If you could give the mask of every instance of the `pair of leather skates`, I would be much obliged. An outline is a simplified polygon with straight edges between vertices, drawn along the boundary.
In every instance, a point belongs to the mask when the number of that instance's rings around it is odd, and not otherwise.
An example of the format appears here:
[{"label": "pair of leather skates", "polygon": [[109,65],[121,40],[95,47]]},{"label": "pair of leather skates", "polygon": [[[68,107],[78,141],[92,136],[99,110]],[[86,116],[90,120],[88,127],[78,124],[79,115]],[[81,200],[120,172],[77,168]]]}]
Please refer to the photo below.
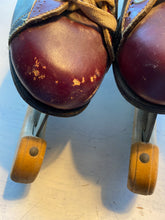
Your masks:
[{"label": "pair of leather skates", "polygon": [[158,164],[158,148],[152,143],[153,130],[157,114],[165,114],[165,48],[164,43],[165,37],[164,33],[165,27],[164,21],[165,17],[165,0],[125,0],[120,18],[117,21],[117,14],[118,4],[117,0],[70,0],[66,1],[60,0],[18,0],[13,17],[9,40],[9,48],[10,64],[12,76],[17,89],[21,96],[32,108],[28,109],[21,135],[18,151],[11,175],[12,179],[17,182],[28,183],[32,182],[37,175],[41,166],[46,147],[46,143],[43,138],[47,119],[47,115],[52,115],[66,117],[73,116],[80,113],[86,108],[94,94],[95,94],[111,64],[113,64],[114,75],[118,87],[123,96],[132,104],[136,107],[135,118],[135,123],[133,135],[133,142],[131,150],[128,180],[128,187],[132,192],[148,195],[153,193],[156,183]]}]

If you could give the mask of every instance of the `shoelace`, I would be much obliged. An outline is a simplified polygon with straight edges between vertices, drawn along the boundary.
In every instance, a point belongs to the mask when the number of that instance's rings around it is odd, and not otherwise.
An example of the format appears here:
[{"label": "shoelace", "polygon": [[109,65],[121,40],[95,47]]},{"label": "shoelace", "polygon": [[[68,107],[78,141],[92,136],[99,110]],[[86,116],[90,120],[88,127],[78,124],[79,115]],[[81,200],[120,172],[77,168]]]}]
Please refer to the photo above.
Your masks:
[{"label": "shoelace", "polygon": [[[107,46],[107,50],[111,60],[114,60],[114,54],[112,46],[111,37],[109,31],[110,30],[114,32],[115,32],[117,25],[117,21],[115,17],[115,9],[116,11],[115,4],[115,0],[55,0],[57,1],[65,3],[63,7],[60,8],[56,15],[60,15],[62,13],[66,10],[73,11],[80,9],[88,18],[97,24],[102,28],[104,39]],[[26,25],[34,20],[36,21],[36,17],[31,19],[27,20],[26,19],[24,24],[16,29],[12,30],[9,37],[9,43],[15,35],[16,34]]]},{"label": "shoelace", "polygon": [[[75,10],[79,9],[90,19],[99,25],[104,28],[111,29],[109,30],[115,31],[117,26],[117,22],[115,16],[109,12],[105,10],[104,11],[102,5],[106,3],[113,11],[115,4],[114,0],[68,0],[69,4],[69,6],[68,10],[74,11]],[[100,8],[97,6],[100,5]],[[62,1],[64,0],[59,0]]]}]

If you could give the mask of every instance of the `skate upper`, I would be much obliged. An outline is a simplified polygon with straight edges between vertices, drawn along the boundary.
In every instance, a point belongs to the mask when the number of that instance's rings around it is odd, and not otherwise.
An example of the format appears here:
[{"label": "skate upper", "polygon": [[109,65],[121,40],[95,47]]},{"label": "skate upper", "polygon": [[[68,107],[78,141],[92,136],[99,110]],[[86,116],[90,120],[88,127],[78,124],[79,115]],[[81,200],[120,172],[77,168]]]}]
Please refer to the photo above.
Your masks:
[{"label": "skate upper", "polygon": [[120,23],[120,42],[117,51],[117,58],[121,76],[131,90],[140,97],[148,102],[155,104],[161,105],[165,105],[165,95],[164,91],[165,75],[165,49],[164,42],[165,38],[164,33],[165,5],[164,1],[156,4],[155,5],[155,1],[128,1],[123,12]]},{"label": "skate upper", "polygon": [[[56,1],[52,0],[42,1],[18,1],[13,18],[9,41],[10,45],[11,63],[13,67],[14,73],[23,86],[30,94],[35,99],[42,103],[57,109],[67,110],[79,108],[87,104],[96,92],[103,78],[113,59],[113,51],[110,32],[107,28],[103,28],[99,25],[90,19],[78,8],[72,11],[70,3],[75,1]],[[115,16],[116,12],[113,9],[113,14],[107,11],[110,9],[107,6],[105,9],[107,17],[113,17],[112,28],[115,28],[116,22]],[[103,26],[107,24],[104,19],[100,21]],[[28,102],[28,96],[23,98]],[[21,89],[17,86],[18,91]]]}]

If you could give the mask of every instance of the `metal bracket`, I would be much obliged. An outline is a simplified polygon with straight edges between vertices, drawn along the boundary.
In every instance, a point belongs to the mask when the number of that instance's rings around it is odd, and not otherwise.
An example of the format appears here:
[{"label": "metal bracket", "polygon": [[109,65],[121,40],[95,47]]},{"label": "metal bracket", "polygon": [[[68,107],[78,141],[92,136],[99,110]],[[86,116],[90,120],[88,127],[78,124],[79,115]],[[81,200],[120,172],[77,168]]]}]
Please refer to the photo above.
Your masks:
[{"label": "metal bracket", "polygon": [[132,142],[134,143],[139,142],[145,142],[147,143],[151,141],[152,138],[152,142],[156,142],[156,137],[155,132],[156,134],[155,124],[157,115],[156,113],[152,113],[148,112],[135,108],[135,110],[134,121]]},{"label": "metal bracket", "polygon": [[27,112],[25,117],[23,125],[20,136],[22,137],[27,136],[31,136],[44,137],[46,125],[47,120],[48,116],[49,115],[40,112],[35,109],[28,106]]}]

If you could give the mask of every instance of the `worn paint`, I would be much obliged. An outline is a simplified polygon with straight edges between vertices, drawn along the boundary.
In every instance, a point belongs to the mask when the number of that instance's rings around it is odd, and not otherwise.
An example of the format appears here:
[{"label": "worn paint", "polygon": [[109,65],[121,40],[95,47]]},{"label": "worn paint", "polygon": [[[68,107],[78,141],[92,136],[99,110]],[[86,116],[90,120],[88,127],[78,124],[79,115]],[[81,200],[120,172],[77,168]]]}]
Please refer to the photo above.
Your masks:
[{"label": "worn paint", "polygon": [[99,77],[100,77],[100,72],[96,67],[95,72],[96,76]]},{"label": "worn paint", "polygon": [[94,77],[92,77],[94,76],[90,77],[91,82],[94,82]]},{"label": "worn paint", "polygon": [[40,74],[39,70],[35,69],[32,70],[32,71],[35,77],[38,77]]},{"label": "worn paint", "polygon": [[85,83],[85,79],[86,78],[82,77],[82,83]]},{"label": "worn paint", "polygon": [[41,79],[41,80],[45,78],[46,77],[44,73],[41,74],[39,70],[40,66],[43,68],[41,69],[46,69],[46,66],[43,65],[42,67],[41,65],[37,57],[34,57],[34,64],[31,72],[30,70],[28,73],[30,76],[33,74],[33,80],[35,81],[37,79]]},{"label": "worn paint", "polygon": [[73,81],[73,86],[80,86],[81,82],[77,79],[75,78]]},{"label": "worn paint", "polygon": [[98,76],[94,75],[90,77],[91,82],[95,82],[93,81],[97,79],[97,77]]},{"label": "worn paint", "polygon": [[34,57],[35,64],[33,65],[38,68],[39,68],[40,62],[39,64],[39,59],[38,61],[37,57]]}]

